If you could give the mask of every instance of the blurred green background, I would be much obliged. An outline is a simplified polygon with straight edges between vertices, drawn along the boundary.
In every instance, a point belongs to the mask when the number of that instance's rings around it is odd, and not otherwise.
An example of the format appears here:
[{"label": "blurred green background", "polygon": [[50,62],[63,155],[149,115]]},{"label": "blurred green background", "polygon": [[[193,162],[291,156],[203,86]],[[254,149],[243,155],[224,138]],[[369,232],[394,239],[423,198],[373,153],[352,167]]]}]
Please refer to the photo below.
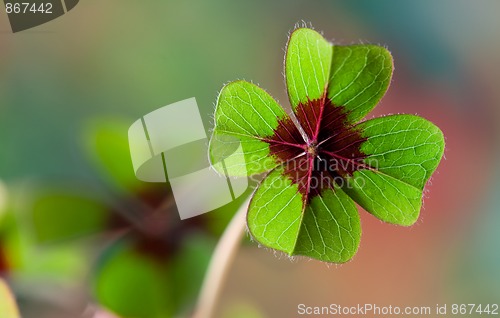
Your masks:
[{"label": "blurred green background", "polygon": [[362,211],[363,232],[360,250],[350,263],[337,267],[303,259],[291,262],[253,244],[242,244],[218,304],[217,317],[297,317],[297,304],[319,305],[371,303],[398,306],[497,302],[500,294],[500,231],[499,170],[495,165],[499,156],[500,98],[500,2],[493,0],[385,1],[110,1],[82,0],[76,8],[56,21],[12,35],[5,12],[0,15],[0,270],[14,291],[24,318],[111,317],[111,311],[126,317],[170,317],[190,313],[210,254],[223,228],[242,200],[188,222],[179,222],[167,185],[147,185],[134,180],[126,139],[128,126],[139,117],[159,107],[193,96],[197,98],[207,132],[211,126],[216,95],[224,83],[238,78],[256,82],[284,104],[288,101],[282,76],[284,48],[288,34],[297,22],[305,21],[337,44],[368,42],[387,46],[395,58],[395,74],[389,92],[370,117],[390,113],[416,113],[439,125],[447,138],[446,157],[429,185],[420,219],[411,229],[384,224]]}]

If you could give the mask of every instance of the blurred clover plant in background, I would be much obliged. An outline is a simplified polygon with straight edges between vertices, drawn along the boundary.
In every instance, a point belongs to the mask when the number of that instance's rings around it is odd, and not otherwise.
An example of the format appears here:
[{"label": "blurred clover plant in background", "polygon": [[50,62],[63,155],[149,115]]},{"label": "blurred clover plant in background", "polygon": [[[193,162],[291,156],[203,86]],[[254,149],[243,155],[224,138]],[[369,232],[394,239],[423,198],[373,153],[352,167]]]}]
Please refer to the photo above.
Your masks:
[{"label": "blurred clover plant in background", "polygon": [[85,147],[90,160],[103,174],[101,183],[87,186],[46,184],[33,188],[30,203],[23,207],[22,216],[16,216],[12,213],[5,213],[0,229],[0,269],[6,276],[25,276],[31,271],[33,275],[29,278],[53,276],[58,281],[73,285],[83,284],[83,290],[88,288],[98,304],[124,318],[131,317],[158,318],[190,313],[199,289],[212,251],[218,238],[244,198],[239,199],[208,214],[181,221],[169,185],[164,183],[156,184],[140,182],[135,177],[130,160],[127,136],[128,121],[107,118],[90,121],[83,135]]}]

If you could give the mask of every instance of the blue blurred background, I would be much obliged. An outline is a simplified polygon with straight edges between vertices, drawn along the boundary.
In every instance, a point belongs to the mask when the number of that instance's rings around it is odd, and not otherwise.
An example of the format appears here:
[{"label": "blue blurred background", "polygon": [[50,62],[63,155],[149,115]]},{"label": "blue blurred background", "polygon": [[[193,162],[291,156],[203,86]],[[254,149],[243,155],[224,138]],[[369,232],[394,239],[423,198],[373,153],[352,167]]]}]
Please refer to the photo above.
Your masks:
[{"label": "blue blurred background", "polygon": [[[392,113],[416,113],[440,125],[447,139],[446,156],[428,186],[420,221],[410,229],[383,224],[362,211],[363,235],[359,253],[350,263],[337,267],[303,259],[292,261],[252,244],[242,244],[218,304],[218,317],[296,317],[298,304],[317,305],[371,303],[402,306],[465,303],[496,303],[500,294],[500,244],[499,157],[500,97],[500,2],[493,0],[383,1],[170,1],[82,0],[76,8],[56,21],[12,35],[5,12],[0,12],[0,178],[0,230],[0,266],[18,298],[23,317],[104,317],[103,312],[132,313],[158,318],[189,311],[201,279],[197,277],[183,301],[168,293],[176,293],[178,283],[169,276],[166,284],[150,292],[152,306],[160,308],[152,313],[142,313],[140,308],[123,306],[123,299],[135,296],[106,288],[116,282],[102,282],[102,275],[109,275],[108,260],[118,248],[115,241],[129,226],[112,218],[115,209],[103,206],[118,197],[138,197],[142,203],[168,196],[167,188],[151,187],[134,181],[126,146],[127,127],[138,118],[163,105],[196,96],[207,132],[211,127],[215,99],[224,82],[242,78],[259,84],[285,105],[287,100],[283,77],[283,56],[288,34],[297,22],[307,22],[336,44],[375,43],[388,47],[395,59],[394,81],[382,102],[370,116]],[[181,258],[179,268],[195,263],[200,278],[217,237],[238,203],[215,213],[202,229],[184,235],[186,243],[167,255],[179,255],[192,248],[194,257]],[[141,262],[126,258],[122,261],[130,266],[116,280],[133,275],[156,281],[158,272],[148,272]],[[209,232],[210,239],[196,241],[196,235]],[[85,219],[75,226],[73,212]],[[113,245],[110,251],[102,250],[105,244]],[[164,302],[172,303],[170,310],[164,308]]]}]

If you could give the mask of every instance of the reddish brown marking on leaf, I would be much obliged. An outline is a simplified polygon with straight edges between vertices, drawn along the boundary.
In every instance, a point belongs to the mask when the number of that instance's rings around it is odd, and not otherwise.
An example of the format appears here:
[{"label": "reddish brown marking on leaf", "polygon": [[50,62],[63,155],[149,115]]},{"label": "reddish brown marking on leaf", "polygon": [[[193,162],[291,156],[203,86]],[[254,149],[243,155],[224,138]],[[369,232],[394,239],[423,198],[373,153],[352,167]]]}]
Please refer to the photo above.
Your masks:
[{"label": "reddish brown marking on leaf", "polygon": [[[1,245],[0,246],[0,276],[7,273],[9,269],[9,263],[5,252],[1,246]],[[4,243],[0,240],[0,244]]]},{"label": "reddish brown marking on leaf", "polygon": [[321,157],[331,161],[337,162],[338,166],[335,170],[341,177],[351,176],[355,171],[368,168],[362,161],[368,156],[362,152],[360,146],[368,139],[361,135],[361,131],[347,121],[348,114],[343,107],[334,105],[329,99],[326,99],[322,120],[320,124],[318,138],[318,151]]},{"label": "reddish brown marking on leaf", "polygon": [[306,103],[299,103],[295,109],[295,113],[298,120],[308,137],[311,142],[315,139],[316,133],[318,130],[318,126],[322,120],[325,103],[325,99],[326,98],[322,97],[314,100],[310,100]]},{"label": "reddish brown marking on leaf", "polygon": [[372,169],[362,161],[367,156],[360,149],[361,144],[366,140],[358,129],[347,121],[348,114],[343,107],[334,105],[328,98],[322,98],[299,104],[295,111],[298,121],[307,136],[307,142],[302,136],[299,130],[288,117],[280,121],[274,135],[267,141],[270,145],[271,155],[275,156],[279,161],[284,162],[284,172],[298,188],[299,191],[307,201],[318,195],[326,188],[333,188],[334,183],[341,185],[347,176],[351,176],[355,171],[363,169]]},{"label": "reddish brown marking on leaf", "polygon": [[296,126],[293,122],[289,116],[284,119],[279,121],[275,133],[267,142],[269,143],[271,155],[277,157],[279,161],[285,162],[299,155],[304,152],[304,146],[305,142],[300,132]]}]

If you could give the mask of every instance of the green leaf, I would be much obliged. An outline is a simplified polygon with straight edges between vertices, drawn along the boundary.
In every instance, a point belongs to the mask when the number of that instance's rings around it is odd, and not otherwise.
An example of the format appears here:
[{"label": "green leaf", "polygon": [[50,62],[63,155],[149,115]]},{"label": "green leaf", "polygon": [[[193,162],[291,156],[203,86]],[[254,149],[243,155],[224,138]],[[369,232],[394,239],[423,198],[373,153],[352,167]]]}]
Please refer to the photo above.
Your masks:
[{"label": "green leaf", "polygon": [[194,234],[182,240],[179,250],[167,257],[149,254],[146,246],[139,247],[137,243],[126,238],[119,240],[107,249],[99,261],[94,278],[94,293],[100,304],[124,318],[164,318],[177,316],[183,312],[189,312],[201,286],[204,274],[208,265],[214,242],[205,235]]},{"label": "green leaf", "polygon": [[353,177],[347,177],[346,186],[342,189],[352,198],[367,211],[385,222],[402,225],[411,225],[417,220],[421,205],[422,195],[422,191],[396,179],[376,171],[362,170],[354,172]]},{"label": "green leaf", "polygon": [[107,177],[111,184],[117,188],[131,191],[135,191],[144,187],[144,183],[139,181],[133,172],[127,134],[130,123],[124,120],[122,121],[116,119],[106,118],[95,119],[88,122],[85,128],[83,136],[86,150],[92,160],[100,170],[105,177]]},{"label": "green leaf", "polygon": [[[287,116],[283,109],[278,105],[270,95],[256,85],[242,81],[236,81],[226,85],[219,94],[215,116],[216,122],[210,144],[210,159],[214,166],[219,172],[224,173],[223,167],[216,164],[222,159],[226,159],[226,168],[229,175],[238,176],[246,176],[270,170],[278,164],[276,159],[269,156],[270,152],[269,144],[264,141],[273,134],[278,125],[278,120]],[[241,145],[236,156],[234,152],[229,158],[221,152],[228,148],[236,150]],[[231,162],[231,158],[237,158],[241,151],[244,161]]]},{"label": "green leaf", "polygon": [[330,71],[330,66],[332,59],[332,45],[323,38],[320,34],[313,30],[305,28],[299,28],[292,33],[288,42],[285,63],[285,68],[286,80],[290,102],[294,109],[300,102],[304,103],[310,100],[321,98],[324,94],[327,87]]},{"label": "green leaf", "polygon": [[283,168],[279,167],[271,172],[263,181],[257,190],[250,204],[247,216],[248,227],[252,236],[264,245],[285,252],[290,255],[303,255],[329,262],[342,263],[348,261],[355,253],[358,247],[361,231],[359,217],[355,205],[339,187],[332,189],[326,189],[318,196],[313,197],[311,202],[307,202],[308,198],[301,194],[297,184],[292,183],[284,174]]},{"label": "green leaf", "polygon": [[32,216],[34,231],[38,242],[49,242],[74,238],[101,230],[105,227],[109,218],[109,212],[106,206],[98,200],[88,197],[83,194],[61,189],[55,190],[46,190],[36,196],[33,203]]},{"label": "green leaf", "polygon": [[20,318],[19,312],[16,303],[12,294],[6,283],[0,278],[0,312],[2,318]]},{"label": "green leaf", "polygon": [[212,252],[215,246],[215,241],[207,236],[199,234],[192,234],[184,239],[182,247],[171,261],[171,274],[174,292],[173,299],[178,312],[187,312],[191,311],[198,295],[210,260]]},{"label": "green leaf", "polygon": [[[74,286],[85,274],[88,270],[87,266],[89,257],[88,242],[84,241],[79,241],[59,242],[63,244],[44,244],[42,247],[33,233],[33,227],[31,223],[32,214],[32,210],[24,208],[14,203],[9,208],[5,217],[4,221],[0,226],[0,258],[2,258],[2,253],[6,263],[0,265],[9,272],[15,272],[20,279],[29,280],[43,280],[49,277],[57,284],[61,286]],[[26,195],[26,189],[13,189],[13,195],[16,197],[20,194]]]},{"label": "green leaf", "polygon": [[367,163],[376,162],[377,170],[422,190],[433,172],[437,167],[444,151],[444,137],[440,129],[432,123],[420,117],[412,115],[392,115],[373,119],[362,123],[358,126],[363,132],[363,134],[367,139],[360,149],[369,156],[363,160]]},{"label": "green leaf", "polygon": [[353,45],[351,46],[334,46],[331,70],[330,80],[328,88],[328,98],[332,101],[334,105],[342,106],[348,114],[348,117],[351,122],[355,122],[359,120],[369,113],[376,105],[384,95],[390,83],[393,70],[393,62],[391,54],[383,47],[372,45]]},{"label": "green leaf", "polygon": [[303,255],[329,262],[342,263],[349,261],[355,254],[359,245],[361,233],[360,219],[355,204],[338,186],[333,189],[325,189],[319,196],[315,196],[304,212],[301,228],[295,249],[295,253],[299,255]]},{"label": "green leaf", "polygon": [[167,265],[150,258],[143,257],[126,242],[120,242],[111,249],[101,261],[97,273],[95,285],[95,292],[100,304],[125,318],[164,318],[173,316],[174,308],[172,301],[172,296],[175,292],[169,276],[169,269]]},{"label": "green leaf", "polygon": [[302,212],[304,208],[303,199],[298,190],[298,185],[291,182],[287,177],[283,175],[283,168],[279,167],[269,174],[258,187],[250,203],[247,218],[248,227],[252,237],[256,238],[259,242],[268,247],[283,251],[291,255],[293,254],[301,222]]},{"label": "green leaf", "polygon": [[369,155],[363,160],[377,169],[355,171],[353,177],[347,179],[345,190],[352,198],[366,210],[382,220],[391,223],[408,226],[413,224],[418,218],[422,201],[422,190],[439,163],[444,151],[444,137],[439,128],[423,118],[411,115],[394,115],[374,119],[358,124],[359,128],[367,139],[361,146],[362,151]]}]

